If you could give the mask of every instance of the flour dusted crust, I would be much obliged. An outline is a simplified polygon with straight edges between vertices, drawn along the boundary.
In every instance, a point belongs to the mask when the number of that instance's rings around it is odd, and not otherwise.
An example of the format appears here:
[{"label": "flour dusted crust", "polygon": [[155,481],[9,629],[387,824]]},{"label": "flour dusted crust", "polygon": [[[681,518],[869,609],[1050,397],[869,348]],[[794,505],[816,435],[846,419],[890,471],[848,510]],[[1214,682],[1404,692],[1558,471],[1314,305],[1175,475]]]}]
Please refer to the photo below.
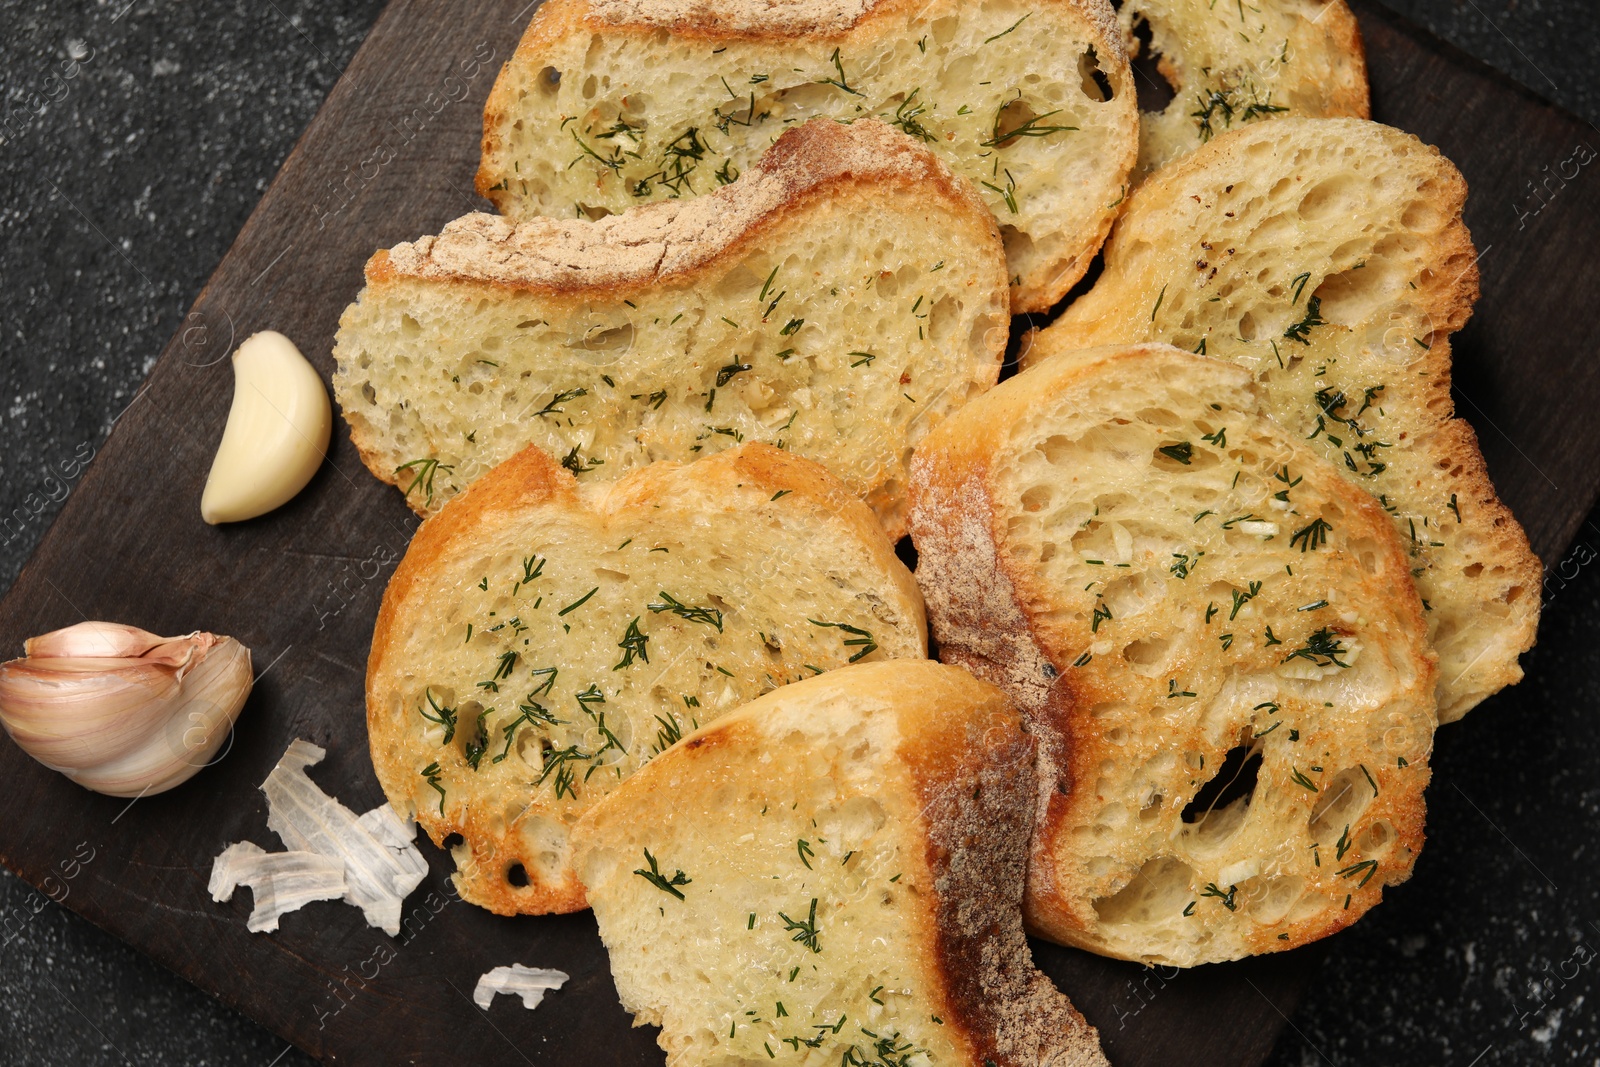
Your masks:
[{"label": "flour dusted crust", "polygon": [[[1019,915],[1033,787],[1032,742],[1000,693],[957,669],[923,661],[851,667],[779,690],[686,738],[591,812],[577,828],[579,862],[611,960],[619,994],[637,1021],[658,1024],[670,1067],[767,1058],[781,1064],[820,1054],[829,1062],[869,1062],[878,1041],[888,1038],[899,1057],[924,1049],[933,1062],[968,1067],[1097,1067],[1106,1063],[1094,1031],[1031,962]],[[780,916],[803,910],[814,896],[820,953],[796,947]],[[683,871],[682,901],[634,873],[649,851],[665,877]],[[819,1043],[792,1048],[786,1041],[796,1032]]]},{"label": "flour dusted crust", "polygon": [[484,282],[522,290],[573,293],[637,290],[661,284],[739,254],[777,220],[824,198],[849,195],[846,190],[880,184],[917,190],[920,195],[953,203],[961,211],[988,212],[970,185],[960,181],[931,154],[889,126],[871,119],[846,126],[829,122],[810,122],[782,136],[740,180],[699,198],[652,203],[594,221],[533,217],[518,223],[487,213],[474,213],[448,224],[441,234],[377,253],[367,267],[368,283],[408,276],[450,282]]},{"label": "flour dusted crust", "polygon": [[[463,898],[499,914],[569,912],[586,905],[570,859],[569,828],[595,802],[682,734],[775,687],[862,658],[926,656],[923,608],[914,583],[869,511],[820,466],[767,446],[751,444],[688,466],[656,463],[612,485],[584,487],[535,447],[502,464],[422,525],[384,593],[367,668],[367,715],[373,765],[392,806],[415,819],[441,845],[457,834],[455,883]],[[835,624],[852,625],[870,637],[872,649]],[[557,754],[573,746],[586,758],[563,762]],[[636,633],[633,653],[618,651]],[[602,750],[606,729],[618,742]]]},{"label": "flour dusted crust", "polygon": [[912,531],[939,656],[1008,689],[1038,740],[1039,787],[1025,916],[1032,931],[1060,942],[1143,962],[1186,966],[1295,947],[1337,931],[1379,901],[1383,887],[1406,880],[1422,843],[1423,801],[1433,729],[1435,664],[1402,547],[1382,509],[1306,446],[1264,415],[1247,371],[1161,344],[1073,351],[1045,359],[976,402],[924,441],[913,465]]},{"label": "flour dusted crust", "polygon": [[[1228,132],[1140,186],[1105,250],[1106,270],[1094,288],[1034,339],[1025,366],[1063,351],[1115,342],[1164,341],[1233,361],[1255,374],[1274,418],[1304,438],[1386,507],[1405,540],[1439,660],[1440,721],[1453,722],[1493,693],[1522,679],[1518,658],[1536,639],[1541,568],[1521,527],[1494,491],[1471,427],[1453,414],[1450,335],[1465,325],[1478,294],[1477,254],[1462,215],[1467,189],[1460,172],[1435,149],[1400,131],[1360,119],[1284,119]],[[1299,341],[1289,334],[1298,321],[1308,323]]]},{"label": "flour dusted crust", "polygon": [[[703,196],[730,173],[739,174],[786,125],[818,114],[846,123],[873,116],[900,125],[976,185],[1004,228],[1017,310],[1046,311],[1084,274],[1123,200],[1137,151],[1138,124],[1134,82],[1115,15],[1106,0],[1053,0],[1041,6],[1001,0],[929,5],[911,0],[778,3],[550,0],[539,8],[486,104],[478,190],[510,218],[567,214],[574,203],[615,213],[651,199]],[[1015,91],[1019,110],[1004,121],[1007,131],[1038,118],[1032,132],[996,141],[1002,107]],[[1007,54],[974,74],[972,61],[1003,50]],[[742,119],[726,109],[752,90]]]}]

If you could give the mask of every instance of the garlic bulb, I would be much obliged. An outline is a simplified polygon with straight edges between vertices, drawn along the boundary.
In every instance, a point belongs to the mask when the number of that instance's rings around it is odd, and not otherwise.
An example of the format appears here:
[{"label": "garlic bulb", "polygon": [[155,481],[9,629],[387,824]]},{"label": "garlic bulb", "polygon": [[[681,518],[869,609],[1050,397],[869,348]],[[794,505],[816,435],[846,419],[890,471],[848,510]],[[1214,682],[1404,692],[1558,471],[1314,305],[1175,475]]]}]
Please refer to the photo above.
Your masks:
[{"label": "garlic bulb", "polygon": [[24,658],[0,664],[0,722],[16,743],[37,760],[89,789],[114,796],[137,796],[165,791],[187,780],[209,763],[228,736],[253,684],[250,651],[231,638],[200,632],[167,639],[134,627],[102,622],[85,622],[26,641]]}]

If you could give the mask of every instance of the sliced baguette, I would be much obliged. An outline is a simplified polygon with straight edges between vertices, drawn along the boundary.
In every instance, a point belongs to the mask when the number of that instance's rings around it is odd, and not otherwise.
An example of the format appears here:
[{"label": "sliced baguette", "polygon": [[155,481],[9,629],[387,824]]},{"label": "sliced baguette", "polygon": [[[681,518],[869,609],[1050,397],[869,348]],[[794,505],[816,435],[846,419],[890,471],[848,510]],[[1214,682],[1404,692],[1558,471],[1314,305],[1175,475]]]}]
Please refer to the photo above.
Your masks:
[{"label": "sliced baguette", "polygon": [[552,453],[586,482],[613,480],[654,459],[685,461],[753,439],[780,445],[821,462],[870,503],[893,537],[904,533],[904,470],[914,443],[946,414],[995,383],[1009,328],[1004,254],[993,219],[975,193],[921,145],[874,120],[843,125],[820,120],[786,133],[738,182],[704,198],[648,205],[595,223],[533,219],[515,227],[490,215],[470,215],[431,238],[376,254],[367,265],[367,286],[341,319],[334,388],[364,461],[377,477],[404,487],[414,508],[429,514],[471,480],[531,442]]},{"label": "sliced baguette", "polygon": [[1236,126],[1274,117],[1370,117],[1364,49],[1356,19],[1344,0],[1254,0],[1247,4],[1197,0],[1122,0],[1118,14],[1130,56],[1138,59],[1148,34],[1150,52],[1175,95],[1160,112],[1142,112],[1137,178],[1143,177]]},{"label": "sliced baguette", "polygon": [[621,211],[643,201],[701,195],[747,170],[786,127],[819,115],[845,122],[872,115],[923,141],[955,171],[978,185],[1003,226],[1017,311],[1046,311],[1083,275],[1110,225],[1135,160],[1138,124],[1134,85],[1112,12],[1104,0],[976,0],[851,0],[768,4],[737,0],[658,4],[633,0],[549,0],[540,7],[487,101],[478,191],[512,219]]},{"label": "sliced baguette", "polygon": [[1495,494],[1470,425],[1452,416],[1450,335],[1464,324],[1479,291],[1475,251],[1461,216],[1466,187],[1458,171],[1435,150],[1401,131],[1359,120],[1284,119],[1225,134],[1140,187],[1107,247],[1105,272],[1093,289],[1036,338],[1025,365],[1062,351],[1108,343],[1160,340],[1237,362],[1261,381],[1269,412],[1382,502],[1403,534],[1440,662],[1440,721],[1453,721],[1491,694],[1523,677],[1517,657],[1535,641],[1541,569],[1520,526]]},{"label": "sliced baguette", "polygon": [[1053,940],[1140,962],[1188,966],[1299,946],[1344,927],[1379,901],[1383,887],[1406,880],[1423,839],[1423,796],[1434,725],[1434,662],[1402,546],[1382,509],[1305,444],[1260,413],[1259,396],[1247,370],[1160,344],[1060,354],[1007,381],[928,437],[914,460],[912,521],[922,587],[942,658],[1008,688],[1039,740],[1039,789],[1026,916],[1031,929]]},{"label": "sliced baguette", "polygon": [[422,525],[388,586],[377,621],[366,682],[372,763],[393,807],[418,821],[438,844],[457,834],[455,883],[463,898],[501,914],[575,911],[585,904],[571,861],[568,831],[579,816],[676,737],[779,685],[857,660],[927,655],[920,594],[869,511],[818,464],[754,443],[691,465],[653,464],[612,485],[581,486],[549,456],[532,447],[500,466]]},{"label": "sliced baguette", "polygon": [[1033,788],[1032,744],[1002,693],[954,668],[925,661],[852,666],[780,689],[684,739],[593,809],[575,829],[578,859],[623,1004],[640,1024],[658,1024],[669,1067],[767,1063],[844,1065],[935,1064],[945,1067],[1086,1067],[1105,1064],[1095,1032],[1032,964],[1020,915]]}]

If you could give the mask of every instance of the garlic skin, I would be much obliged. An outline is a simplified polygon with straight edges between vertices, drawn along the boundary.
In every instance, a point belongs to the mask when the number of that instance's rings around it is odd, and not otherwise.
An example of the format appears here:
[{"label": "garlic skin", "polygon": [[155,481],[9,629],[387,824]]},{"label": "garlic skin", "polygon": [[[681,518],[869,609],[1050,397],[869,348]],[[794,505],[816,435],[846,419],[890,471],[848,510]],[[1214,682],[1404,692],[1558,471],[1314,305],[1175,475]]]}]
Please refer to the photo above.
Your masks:
[{"label": "garlic skin", "polygon": [[246,339],[231,357],[236,383],[227,422],[202,495],[201,516],[208,525],[241,521],[275,510],[299,493],[319,469],[329,445],[332,423],[331,402],[320,376],[290,339],[280,333],[265,330]]},{"label": "garlic skin", "polygon": [[26,641],[24,658],[0,664],[0,723],[18,746],[41,763],[89,789],[113,796],[131,797],[163,792],[187,780],[209,763],[227,739],[253,685],[250,651],[234,639],[201,632],[168,639],[137,628],[104,622],[85,622]]}]

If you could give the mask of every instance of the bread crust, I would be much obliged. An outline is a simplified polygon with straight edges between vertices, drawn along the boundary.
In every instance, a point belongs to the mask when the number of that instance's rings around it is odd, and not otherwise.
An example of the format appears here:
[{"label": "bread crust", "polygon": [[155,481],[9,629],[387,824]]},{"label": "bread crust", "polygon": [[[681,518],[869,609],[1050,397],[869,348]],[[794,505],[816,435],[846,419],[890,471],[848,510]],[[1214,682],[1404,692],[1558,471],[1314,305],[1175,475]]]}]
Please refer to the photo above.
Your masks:
[{"label": "bread crust", "polygon": [[[1479,593],[1449,593],[1457,563],[1430,564],[1417,578],[1424,599],[1437,608],[1429,614],[1430,627],[1439,632],[1441,611],[1454,617],[1447,631],[1470,624],[1488,631],[1477,654],[1444,669],[1439,680],[1440,722],[1453,722],[1490,695],[1524,676],[1517,659],[1536,638],[1542,568],[1520,525],[1496,494],[1471,427],[1456,415],[1451,390],[1451,334],[1465,326],[1479,293],[1478,257],[1462,215],[1468,188],[1460,172],[1434,148],[1391,128],[1355,119],[1281,119],[1224,134],[1194,153],[1171,164],[1137,189],[1105,249],[1106,271],[1093,289],[1024,346],[1024,368],[1059,353],[1108,343],[1169,340],[1189,348],[1195,341],[1164,332],[1153,314],[1130,313],[1131,306],[1155,302],[1156,276],[1133,262],[1137,250],[1159,247],[1181,248],[1207,238],[1204,209],[1235,176],[1266,174],[1254,153],[1272,143],[1274,159],[1299,144],[1375,144],[1424,175],[1433,215],[1446,221],[1439,227],[1395,225],[1407,238],[1425,243],[1428,269],[1390,303],[1415,309],[1425,324],[1405,378],[1416,399],[1405,408],[1413,422],[1381,429],[1426,456],[1430,467],[1446,473],[1460,515],[1451,515],[1441,499],[1426,509],[1406,497],[1425,494],[1422,479],[1350,477],[1373,493],[1385,493],[1398,508],[1393,521],[1409,534],[1422,516],[1435,509],[1450,541],[1466,544],[1459,567],[1493,568],[1494,581]],[[1252,362],[1250,354],[1213,339],[1211,354]],[[1258,362],[1258,377],[1266,383],[1278,369],[1269,358]],[[1307,176],[1279,163],[1283,179],[1305,183]],[[1418,545],[1425,562],[1444,546]],[[1277,414],[1291,428],[1300,422],[1286,409]],[[1496,616],[1480,610],[1485,603],[1495,603]],[[1347,266],[1322,264],[1328,274]],[[1305,291],[1317,289],[1320,273]]]},{"label": "bread crust", "polygon": [[[517,202],[502,183],[494,163],[509,150],[502,132],[510,124],[518,88],[515,70],[535,67],[570,35],[623,35],[650,40],[665,32],[675,38],[710,43],[748,42],[770,44],[826,42],[830,44],[859,39],[870,42],[893,30],[893,23],[910,15],[931,23],[937,16],[925,0],[797,0],[757,4],[743,0],[673,0],[667,3],[642,3],[637,0],[547,0],[535,13],[514,54],[501,71],[486,104],[476,191],[507,215]],[[1117,214],[1108,206],[1079,239],[1071,253],[1011,289],[1016,312],[1043,312],[1055,305],[1086,272]],[[1087,28],[1117,98],[1134,99],[1135,87],[1126,49],[1113,9],[1103,0],[1046,0],[1046,5],[1066,10]],[[1100,161],[1123,177],[1131,172],[1137,156],[1136,120],[1130,110],[1128,141],[1117,158]],[[961,9],[953,0],[941,1],[954,14]]]},{"label": "bread crust", "polygon": [[[507,824],[499,816],[504,804],[451,805],[447,812],[417,799],[425,791],[416,769],[435,753],[417,746],[405,706],[395,713],[396,677],[418,632],[437,625],[428,601],[428,583],[439,570],[477,547],[485,524],[541,510],[608,518],[643,513],[691,486],[710,499],[729,499],[739,492],[760,496],[791,521],[803,518],[830,530],[839,540],[865,552],[882,585],[874,592],[904,615],[904,628],[915,635],[916,654],[926,655],[924,610],[915,581],[898,559],[871,511],[819,465],[764,444],[752,443],[689,465],[658,463],[640,469],[615,483],[580,492],[576,479],[539,448],[531,446],[474,483],[421,526],[390,581],[380,606],[367,666],[367,719],[371,754],[380,784],[396,810],[416,819],[438,845],[455,833],[462,836],[455,882],[463,898],[499,914],[570,912],[587,907],[582,885],[568,863],[555,879],[539,872],[517,830],[523,818],[561,814],[561,808],[535,796],[502,798],[526,803],[521,816]],[[522,862],[528,877],[526,886],[511,885],[504,872],[514,862]]]},{"label": "bread crust", "polygon": [[[1361,817],[1386,823],[1394,834],[1379,877],[1352,889],[1349,907],[1250,925],[1223,945],[1168,943],[1158,950],[1128,940],[1098,914],[1097,906],[1139,875],[1083,877],[1084,846],[1106,848],[1103,838],[1085,838],[1102,805],[1128,798],[1100,794],[1109,764],[1137,766],[1145,754],[1209,748],[1198,726],[1163,720],[1148,739],[1110,740],[1093,710],[1139,699],[1127,669],[1084,667],[1096,658],[1080,658],[1090,630],[1064,606],[1062,593],[1047,582],[1036,559],[1010,547],[1015,511],[1000,509],[995,498],[1001,465],[1010,463],[1013,428],[1081,382],[1162,375],[1162,364],[1196,362],[1234,393],[1249,393],[1249,375],[1243,369],[1160,345],[1135,345],[1066,353],[1041,363],[975,402],[922,443],[912,467],[912,532],[919,554],[919,572],[940,657],[1005,688],[1022,710],[1038,744],[1039,778],[1025,915],[1030,931],[1054,941],[1124,958],[1186,966],[1240,955],[1285,950],[1328,935],[1351,923],[1380,899],[1383,886],[1404,881],[1422,844],[1427,743],[1411,748],[1404,767],[1370,765],[1378,792]],[[1434,668],[1419,600],[1407,577],[1406,557],[1378,503],[1342,483],[1325,462],[1322,478],[1342,492],[1343,532],[1372,546],[1382,578],[1345,591],[1392,627],[1390,655],[1415,675],[1389,708],[1432,729]],[[1317,459],[1296,443],[1292,469],[1308,476]],[[1178,633],[1181,624],[1170,619],[1162,633]],[[1110,836],[1142,833],[1123,828]]]},{"label": "bread crust", "polygon": [[[971,217],[979,246],[1000,236],[988,207],[972,188],[919,143],[876,119],[864,118],[849,125],[818,119],[787,130],[745,175],[711,193],[688,200],[657,201],[594,222],[536,217],[514,224],[501,217],[478,212],[451,223],[438,235],[376,253],[365,268],[368,285],[408,276],[449,283],[469,281],[579,300],[621,296],[704,273],[719,263],[739,258],[787,217],[821,201],[849,196],[852,189],[880,185],[913,192],[927,201],[943,201],[956,217]],[[1003,253],[997,273],[1004,277]]]}]

